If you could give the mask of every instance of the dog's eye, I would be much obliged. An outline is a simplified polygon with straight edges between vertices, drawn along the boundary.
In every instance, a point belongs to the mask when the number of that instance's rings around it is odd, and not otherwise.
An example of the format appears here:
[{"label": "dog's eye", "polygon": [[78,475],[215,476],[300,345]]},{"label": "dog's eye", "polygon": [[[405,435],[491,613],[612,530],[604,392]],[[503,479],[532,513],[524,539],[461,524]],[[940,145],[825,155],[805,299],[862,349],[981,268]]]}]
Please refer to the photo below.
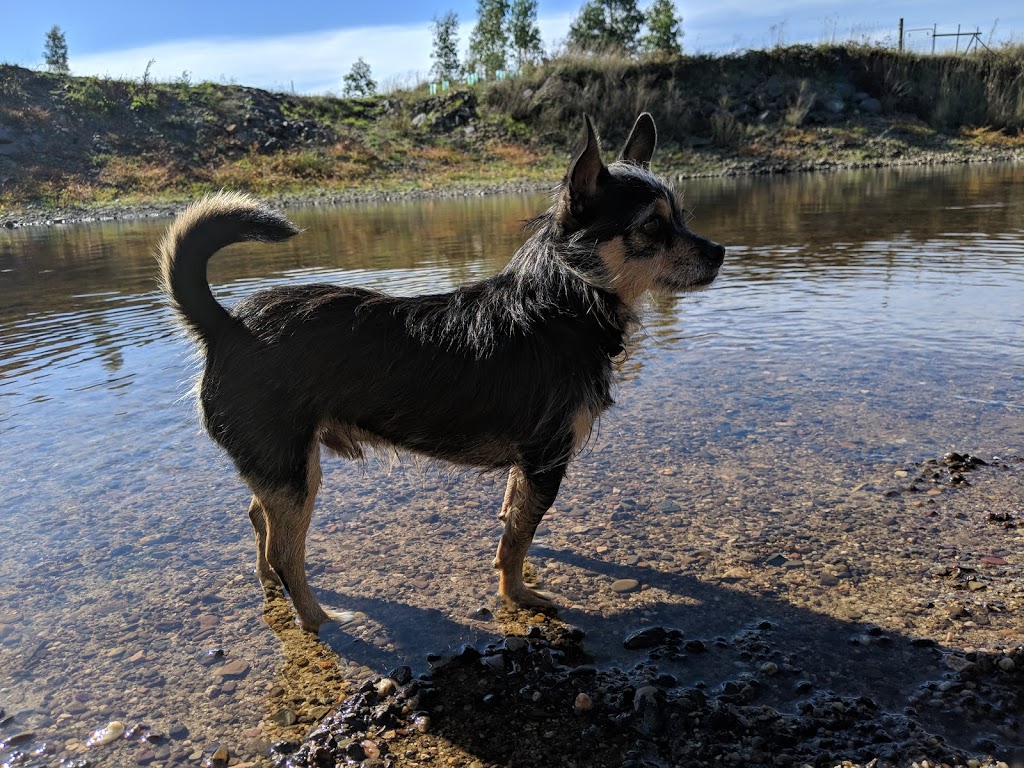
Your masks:
[{"label": "dog's eye", "polygon": [[660,217],[652,217],[645,222],[641,227],[643,232],[647,235],[654,237],[658,236],[662,231],[663,223]]}]

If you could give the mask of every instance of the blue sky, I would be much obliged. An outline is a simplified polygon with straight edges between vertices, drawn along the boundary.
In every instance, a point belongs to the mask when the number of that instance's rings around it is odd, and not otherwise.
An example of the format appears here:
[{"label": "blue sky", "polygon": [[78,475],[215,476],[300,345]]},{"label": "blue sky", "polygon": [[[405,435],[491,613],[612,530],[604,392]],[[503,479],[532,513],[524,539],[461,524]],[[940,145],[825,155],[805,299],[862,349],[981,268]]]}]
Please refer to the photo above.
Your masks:
[{"label": "blue sky", "polygon": [[[0,37],[0,61],[41,68],[43,43],[50,26],[61,25],[68,43],[72,73],[140,77],[151,59],[154,78],[167,81],[188,72],[192,81],[211,80],[306,93],[338,92],[342,77],[358,57],[366,59],[380,84],[403,85],[425,79],[431,65],[430,18],[453,9],[459,16],[464,47],[475,19],[476,0],[440,0],[436,3],[338,0],[217,2],[190,0],[166,3],[66,0],[35,2],[0,0],[3,33]],[[685,51],[718,53],[785,43],[894,38],[898,17],[904,16],[906,29],[939,27],[939,32],[980,29],[983,41],[1024,43],[1024,1],[1004,0],[970,4],[948,0],[909,0],[905,2],[833,0],[706,0],[676,4],[683,21]],[[562,41],[584,0],[539,0],[539,22],[545,47],[550,50]],[[921,31],[912,33],[910,44],[928,49],[931,39]]]}]

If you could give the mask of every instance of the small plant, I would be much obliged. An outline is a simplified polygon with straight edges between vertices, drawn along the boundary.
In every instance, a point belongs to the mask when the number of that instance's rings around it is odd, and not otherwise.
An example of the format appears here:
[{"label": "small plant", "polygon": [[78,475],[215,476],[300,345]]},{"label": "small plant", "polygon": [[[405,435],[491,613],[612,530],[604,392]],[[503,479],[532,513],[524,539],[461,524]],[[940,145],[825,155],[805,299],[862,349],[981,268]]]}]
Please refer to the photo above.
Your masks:
[{"label": "small plant", "polygon": [[733,149],[737,148],[742,142],[746,132],[744,127],[737,119],[730,109],[730,103],[727,96],[722,96],[719,102],[719,107],[711,117],[710,122],[713,141],[720,146]]},{"label": "small plant", "polygon": [[796,97],[786,111],[784,118],[786,124],[795,127],[800,127],[815,104],[816,96],[807,80],[803,78],[800,82]]},{"label": "small plant", "polygon": [[85,78],[69,78],[57,89],[52,93],[62,96],[66,102],[83,111],[96,115],[109,114],[117,111],[123,104],[124,91],[123,86],[115,81],[90,77]]},{"label": "small plant", "polygon": [[138,83],[132,82],[129,87],[130,107],[131,111],[137,111],[153,109],[157,106],[157,95],[152,86],[151,75],[151,68],[156,59],[150,59],[147,64],[140,82]]}]

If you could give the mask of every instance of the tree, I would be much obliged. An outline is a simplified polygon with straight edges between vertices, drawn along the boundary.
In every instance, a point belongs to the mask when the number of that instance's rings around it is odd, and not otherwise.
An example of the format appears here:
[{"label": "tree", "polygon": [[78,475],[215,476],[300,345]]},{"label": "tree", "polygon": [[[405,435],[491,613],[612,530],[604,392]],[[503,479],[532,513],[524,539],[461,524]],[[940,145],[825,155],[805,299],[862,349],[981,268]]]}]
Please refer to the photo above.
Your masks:
[{"label": "tree", "polygon": [[47,34],[44,49],[44,57],[47,68],[53,73],[65,75],[69,73],[67,44],[64,34],[59,26],[54,25]]},{"label": "tree", "polygon": [[646,25],[649,33],[641,40],[643,51],[651,53],[677,57],[682,54],[680,39],[682,34],[680,28],[682,20],[676,16],[675,3],[670,0],[655,0],[646,13]]},{"label": "tree", "polygon": [[537,25],[537,0],[512,0],[509,19],[509,31],[517,67],[521,68],[538,60],[541,54],[541,38],[539,29]]},{"label": "tree", "polygon": [[432,31],[434,36],[433,49],[431,56],[434,61],[431,71],[431,76],[440,80],[450,80],[455,78],[459,71],[458,48],[458,18],[456,12],[450,11],[439,19],[435,15],[432,25]]},{"label": "tree", "polygon": [[347,97],[363,97],[375,95],[377,88],[377,83],[372,78],[370,65],[361,57],[353,64],[349,73],[344,76],[343,80],[344,84],[343,95]]},{"label": "tree", "polygon": [[638,8],[635,0],[590,0],[581,10],[580,14],[570,27],[568,38],[570,46],[587,52],[598,52],[610,48],[633,54],[637,51],[640,28],[644,22],[644,16]]},{"label": "tree", "polygon": [[509,9],[508,0],[477,0],[477,23],[470,37],[468,69],[482,68],[486,74],[493,75],[496,71],[507,69],[508,35],[506,21]]}]

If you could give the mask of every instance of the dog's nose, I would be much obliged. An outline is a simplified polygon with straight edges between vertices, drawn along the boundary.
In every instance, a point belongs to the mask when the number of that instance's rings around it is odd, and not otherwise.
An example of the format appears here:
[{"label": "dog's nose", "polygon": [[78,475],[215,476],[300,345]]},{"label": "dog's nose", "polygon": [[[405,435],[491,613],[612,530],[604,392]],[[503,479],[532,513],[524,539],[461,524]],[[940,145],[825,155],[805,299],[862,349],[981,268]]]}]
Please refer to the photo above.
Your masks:
[{"label": "dog's nose", "polygon": [[720,244],[712,242],[710,249],[710,254],[715,263],[716,267],[721,266],[724,260],[726,250],[725,247]]}]

